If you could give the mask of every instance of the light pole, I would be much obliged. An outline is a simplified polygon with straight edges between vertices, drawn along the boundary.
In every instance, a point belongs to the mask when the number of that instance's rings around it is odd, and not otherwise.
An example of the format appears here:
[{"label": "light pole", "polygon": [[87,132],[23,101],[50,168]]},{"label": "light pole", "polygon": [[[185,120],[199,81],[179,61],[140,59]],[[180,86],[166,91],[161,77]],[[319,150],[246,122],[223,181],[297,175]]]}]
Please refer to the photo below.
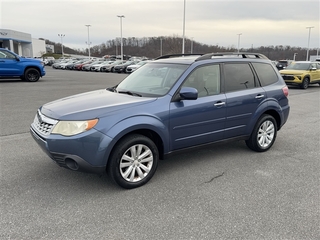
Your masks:
[{"label": "light pole", "polygon": [[160,38],[160,56],[162,56],[162,38]]},{"label": "light pole", "polygon": [[118,15],[116,16],[120,18],[120,26],[121,40],[121,61],[123,61],[123,45],[122,30],[122,18],[126,17],[123,15]]},{"label": "light pole", "polygon": [[193,38],[191,38],[191,47],[190,52],[192,55],[193,51]]},{"label": "light pole", "polygon": [[184,5],[183,20],[183,33],[182,48],[182,54],[186,53],[185,52],[185,14],[186,4],[186,0],[184,0]]},{"label": "light pole", "polygon": [[315,27],[307,27],[305,28],[309,29],[308,41],[308,45],[307,52],[306,61],[310,60],[309,59],[309,47],[310,39],[311,29]]},{"label": "light pole", "polygon": [[65,37],[65,34],[58,34],[58,35],[61,39],[61,47],[62,51],[61,49],[62,55],[62,57],[64,57],[63,44],[63,37]]},{"label": "light pole", "polygon": [[243,34],[241,33],[237,34],[238,36],[238,54],[240,50],[240,36]]},{"label": "light pole", "polygon": [[90,42],[89,27],[92,25],[84,25],[87,27],[88,37],[88,41],[86,42],[88,45],[88,49],[89,59],[89,61],[91,57],[90,54],[90,46],[91,42]]}]

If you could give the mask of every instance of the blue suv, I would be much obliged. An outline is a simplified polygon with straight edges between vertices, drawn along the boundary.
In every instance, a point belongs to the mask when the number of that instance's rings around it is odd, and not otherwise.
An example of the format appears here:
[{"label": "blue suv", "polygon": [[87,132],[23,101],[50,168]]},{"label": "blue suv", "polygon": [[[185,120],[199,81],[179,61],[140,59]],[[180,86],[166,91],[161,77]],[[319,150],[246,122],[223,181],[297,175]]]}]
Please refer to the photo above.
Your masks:
[{"label": "blue suv", "polygon": [[45,70],[44,63],[38,59],[27,58],[21,57],[15,53],[9,50],[0,47],[0,78],[19,78],[31,82],[35,82],[37,81],[46,74]]},{"label": "blue suv", "polygon": [[226,140],[244,140],[249,148],[258,152],[268,151],[274,143],[278,132],[287,120],[289,113],[288,88],[271,61],[263,55],[254,53],[211,53],[203,55],[187,55],[183,54],[164,56],[148,63],[131,74],[116,86],[110,88],[79,94],[45,104],[39,108],[30,129],[32,136],[43,150],[60,166],[76,171],[80,171],[101,173],[106,171],[112,181],[124,188],[133,188],[141,186],[148,182],[155,173],[159,159],[163,159],[175,152]]}]

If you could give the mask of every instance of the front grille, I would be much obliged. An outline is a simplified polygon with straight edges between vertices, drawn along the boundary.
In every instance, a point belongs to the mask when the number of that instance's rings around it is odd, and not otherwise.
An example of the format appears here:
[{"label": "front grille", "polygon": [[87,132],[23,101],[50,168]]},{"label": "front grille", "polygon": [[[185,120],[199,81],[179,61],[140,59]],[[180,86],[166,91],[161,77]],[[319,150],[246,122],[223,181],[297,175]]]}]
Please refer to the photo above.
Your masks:
[{"label": "front grille", "polygon": [[32,125],[34,129],[38,132],[43,135],[49,135],[53,127],[58,121],[47,117],[45,116],[38,110],[38,111],[35,117]]},{"label": "front grille", "polygon": [[282,75],[283,79],[286,80],[294,80],[294,76],[292,75]]}]

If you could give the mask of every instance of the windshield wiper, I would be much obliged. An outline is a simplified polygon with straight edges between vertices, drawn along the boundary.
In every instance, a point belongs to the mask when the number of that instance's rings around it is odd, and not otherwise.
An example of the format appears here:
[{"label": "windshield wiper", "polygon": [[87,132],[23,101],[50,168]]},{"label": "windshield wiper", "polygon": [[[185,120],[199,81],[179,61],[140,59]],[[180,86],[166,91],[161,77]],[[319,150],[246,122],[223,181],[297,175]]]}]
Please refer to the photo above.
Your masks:
[{"label": "windshield wiper", "polygon": [[129,91],[118,91],[118,93],[123,93],[133,96],[137,96],[142,97],[142,95],[140,95],[140,94]]}]

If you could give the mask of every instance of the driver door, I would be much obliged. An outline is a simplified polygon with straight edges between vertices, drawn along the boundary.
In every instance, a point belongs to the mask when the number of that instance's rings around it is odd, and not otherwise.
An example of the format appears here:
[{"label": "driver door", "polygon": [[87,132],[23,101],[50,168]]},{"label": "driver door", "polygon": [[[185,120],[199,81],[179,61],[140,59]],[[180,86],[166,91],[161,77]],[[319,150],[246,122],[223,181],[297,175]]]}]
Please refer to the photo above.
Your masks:
[{"label": "driver door", "polygon": [[216,64],[197,68],[190,74],[182,85],[182,87],[193,87],[197,89],[198,93],[198,98],[195,100],[183,100],[171,102],[170,107],[170,134],[171,140],[170,144],[171,150],[175,150],[192,146],[199,145],[215,141],[221,140],[223,137],[225,123],[226,107],[226,95],[220,92],[220,66]]}]

